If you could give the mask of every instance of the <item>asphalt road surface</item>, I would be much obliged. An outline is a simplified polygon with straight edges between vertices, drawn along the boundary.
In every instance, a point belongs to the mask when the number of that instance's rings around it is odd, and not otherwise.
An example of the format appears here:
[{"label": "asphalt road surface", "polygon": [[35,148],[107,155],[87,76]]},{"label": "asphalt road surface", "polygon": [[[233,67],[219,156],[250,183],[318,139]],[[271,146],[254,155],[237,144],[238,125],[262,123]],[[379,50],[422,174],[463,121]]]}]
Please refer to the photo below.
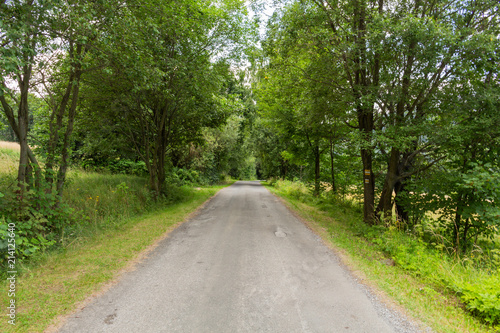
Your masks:
[{"label": "asphalt road surface", "polygon": [[216,333],[237,332],[419,332],[405,318],[383,306],[339,264],[339,260],[315,235],[267,190],[257,182],[239,182],[220,191],[197,215],[174,231],[132,272],[124,274],[116,285],[66,320],[59,332],[77,333],[115,332],[119,333],[138,332],[212,332]]}]

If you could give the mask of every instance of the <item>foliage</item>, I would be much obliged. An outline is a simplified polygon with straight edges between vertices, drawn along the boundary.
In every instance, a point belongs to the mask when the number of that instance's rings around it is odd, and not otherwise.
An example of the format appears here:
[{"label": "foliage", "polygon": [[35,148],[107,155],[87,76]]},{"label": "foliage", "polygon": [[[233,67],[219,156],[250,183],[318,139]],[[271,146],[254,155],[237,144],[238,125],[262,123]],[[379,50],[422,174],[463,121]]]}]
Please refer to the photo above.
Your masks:
[{"label": "foliage", "polygon": [[491,273],[475,269],[464,260],[458,263],[458,267],[450,271],[446,270],[457,265],[454,261],[446,256],[446,252],[430,249],[422,240],[404,235],[399,231],[393,231],[377,232],[369,238],[381,247],[385,253],[391,257],[397,265],[412,273],[420,276],[438,290],[450,289],[458,294],[465,307],[475,315],[494,325],[500,323],[500,266],[493,267]]},{"label": "foliage", "polygon": [[453,289],[459,294],[462,301],[466,306],[466,308],[474,314],[482,318],[490,324],[495,325],[500,324],[500,291],[498,286],[500,285],[500,272],[495,275],[478,281],[468,282],[470,281],[463,281],[455,282]]},{"label": "foliage", "polygon": [[500,178],[500,169],[488,164],[483,165],[473,164],[470,170],[466,173],[461,175],[461,180],[459,183],[459,190],[469,198],[461,209],[462,213],[462,217],[469,220],[471,225],[470,228],[474,229],[474,234],[479,234],[484,237],[492,239],[500,228],[500,207],[494,204],[500,202],[500,184],[498,181]]},{"label": "foliage", "polygon": [[[58,200],[58,196],[48,185],[38,188],[33,188],[26,192],[22,199],[19,199],[17,191],[7,190],[0,199],[0,203],[2,207],[0,214],[2,221],[1,225],[0,246],[3,250],[7,248],[7,226],[11,223],[15,223],[16,247],[17,260],[21,260],[25,257],[29,257],[39,251],[43,251],[56,243],[57,237],[67,225],[74,223],[78,218],[73,208],[71,208],[66,204],[55,205]],[[0,264],[5,264],[5,257],[2,257]]]},{"label": "foliage", "polygon": [[[122,7],[120,19],[115,21],[109,38],[99,46],[106,51],[106,57],[95,56],[93,62],[106,64],[86,80],[84,109],[89,113],[82,128],[82,138],[95,146],[95,141],[88,137],[95,135],[118,144],[117,150],[126,150],[145,163],[150,179],[150,186],[157,198],[164,193],[165,179],[169,163],[179,168],[178,155],[184,155],[187,147],[202,142],[203,127],[216,127],[222,125],[232,111],[233,99],[224,88],[233,75],[229,66],[245,37],[245,9],[241,1],[226,0],[208,3],[201,1],[180,1],[173,6],[170,2],[151,0],[147,6]],[[99,128],[91,124],[96,117],[102,117],[108,128],[103,134],[99,134]],[[125,157],[122,151],[118,156]],[[93,132],[87,133],[89,127]]]},{"label": "foliage", "polygon": [[204,143],[192,148],[189,155],[184,158],[184,166],[198,171],[202,177],[211,183],[217,183],[222,178],[227,175],[235,179],[255,179],[255,174],[254,159],[252,155],[252,144],[248,135],[244,132],[249,129],[244,127],[245,118],[235,115],[229,117],[225,125],[218,128],[207,128],[203,130]]},{"label": "foliage", "polygon": [[[10,255],[11,250],[8,246],[8,242],[12,237],[14,235],[13,239],[15,239],[15,251],[11,251],[16,254],[11,256],[20,261],[35,254],[40,251],[45,251],[57,242],[54,240],[47,240],[40,232],[44,229],[39,220],[36,220],[35,218],[25,221],[21,224],[15,224],[11,222],[11,220],[1,216],[0,227],[0,251],[5,254],[0,259],[0,266],[4,268]],[[14,225],[13,232],[9,231],[9,225]]]},{"label": "foliage", "polygon": [[200,184],[205,183],[200,177],[199,173],[195,170],[186,169],[178,168],[172,168],[168,176],[167,181],[168,183],[176,186],[191,185]]},{"label": "foliage", "polygon": [[[365,221],[369,223],[380,221],[377,217],[391,215],[395,204],[397,218],[410,225],[409,214],[414,208],[411,201],[405,199],[416,178],[423,178],[437,166],[451,167],[450,173],[467,173],[460,167],[471,162],[488,162],[496,149],[484,144],[498,137],[497,111],[498,85],[493,78],[498,75],[498,3],[489,0],[484,3],[442,1],[442,11],[425,0],[394,7],[387,3],[347,1],[336,7],[317,0],[285,2],[269,21],[256,88],[261,114],[282,144],[277,153],[289,163],[305,168],[309,176],[315,168],[316,193],[319,187],[322,160],[318,157],[324,149],[325,139],[330,138],[330,147],[337,147],[349,131],[347,146],[360,152],[364,178],[356,177],[357,183],[363,179]],[[461,218],[458,227],[461,233],[467,229],[467,217]],[[336,174],[348,169],[342,165],[335,171],[331,162],[332,184]],[[454,152],[468,146],[461,161]],[[443,188],[445,195],[450,196],[454,190]],[[492,19],[482,22],[480,12]],[[310,163],[314,155],[317,163]],[[331,161],[338,160],[333,153]],[[463,94],[455,94],[459,88]]]},{"label": "foliage", "polygon": [[114,174],[127,174],[139,176],[145,176],[147,172],[146,166],[143,161],[135,161],[127,159],[122,159],[118,157],[114,159],[109,159],[101,160],[90,157],[78,161],[78,163],[83,169],[104,172],[108,171]]},{"label": "foliage", "polygon": [[400,198],[407,203],[407,207],[411,207],[410,211],[414,227],[429,219],[426,215],[431,215],[436,221],[433,231],[446,239],[446,244],[452,246],[455,251],[466,251],[486,239],[492,240],[498,233],[500,226],[500,210],[496,204],[499,200],[498,180],[500,176],[498,169],[490,164],[480,165],[476,163],[470,163],[465,173],[460,173],[455,170],[442,170],[432,173],[425,179],[418,179],[408,186],[409,192]]}]

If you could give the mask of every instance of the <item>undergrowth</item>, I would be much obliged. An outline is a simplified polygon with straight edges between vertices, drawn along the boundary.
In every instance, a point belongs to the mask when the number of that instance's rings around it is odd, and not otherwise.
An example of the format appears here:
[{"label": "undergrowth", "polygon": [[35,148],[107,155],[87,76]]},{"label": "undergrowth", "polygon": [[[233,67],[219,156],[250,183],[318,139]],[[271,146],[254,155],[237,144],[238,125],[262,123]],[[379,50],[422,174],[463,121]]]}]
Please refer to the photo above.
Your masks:
[{"label": "undergrowth", "polygon": [[74,170],[69,173],[62,201],[58,208],[54,210],[55,193],[47,193],[42,189],[37,192],[33,190],[28,191],[24,199],[25,203],[20,210],[14,190],[15,184],[15,178],[10,174],[0,174],[0,206],[4,208],[0,212],[0,249],[3,253],[0,259],[0,264],[5,265],[8,257],[7,248],[9,225],[15,224],[16,249],[16,255],[19,271],[22,272],[25,264],[31,265],[44,255],[46,251],[63,249],[69,245],[79,243],[95,234],[107,229],[118,227],[133,217],[160,209],[168,205],[183,201],[190,193],[187,187],[181,186],[167,186],[166,195],[157,201],[152,200],[146,178],[137,176],[120,174],[103,174],[78,170]]}]

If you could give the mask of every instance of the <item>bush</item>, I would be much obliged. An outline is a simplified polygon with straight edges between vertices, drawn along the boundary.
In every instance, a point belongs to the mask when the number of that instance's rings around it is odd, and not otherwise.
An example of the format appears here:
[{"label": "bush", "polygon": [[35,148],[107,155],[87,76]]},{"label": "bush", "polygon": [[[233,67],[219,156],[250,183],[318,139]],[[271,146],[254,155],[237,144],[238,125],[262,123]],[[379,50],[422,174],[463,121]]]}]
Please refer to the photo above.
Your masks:
[{"label": "bush", "polygon": [[118,159],[110,162],[108,168],[112,173],[117,174],[125,174],[141,176],[147,174],[146,164],[142,161],[135,161],[124,159]]},{"label": "bush", "polygon": [[[3,209],[0,213],[0,250],[8,250],[8,239],[15,238],[15,251],[17,259],[31,256],[37,252],[45,250],[55,244],[57,239],[56,235],[59,233],[76,218],[74,210],[64,203],[58,203],[58,198],[55,191],[49,191],[47,186],[42,186],[37,189],[33,188],[25,192],[24,197],[20,200],[14,191],[7,192],[0,197],[0,205]],[[5,264],[6,255],[0,259],[0,264]],[[12,232],[16,237],[11,237]],[[8,229],[16,229],[13,231]]]},{"label": "bush", "polygon": [[29,220],[22,223],[16,223],[4,217],[0,217],[0,253],[4,254],[0,258],[0,265],[5,266],[8,261],[8,258],[22,259],[22,258],[31,256],[39,251],[43,251],[56,243],[55,239],[49,240],[41,233],[45,228],[40,224],[40,220],[34,219]]},{"label": "bush", "polygon": [[494,325],[500,323],[500,270],[497,274],[472,283],[464,281],[455,282],[452,288],[459,294],[461,301],[465,304],[467,309],[477,316],[480,317],[490,324]]},{"label": "bush", "polygon": [[[196,170],[190,169],[176,168],[172,168],[170,172],[167,175],[166,179],[166,183],[176,186],[191,185],[197,185],[195,184],[203,185],[209,183],[210,181],[201,176]],[[216,181],[219,181],[219,176],[217,176]]]},{"label": "bush", "polygon": [[458,264],[444,255],[442,251],[431,249],[421,240],[396,230],[377,230],[377,227],[372,227],[373,231],[372,235],[367,237],[376,244],[390,257],[394,260],[395,264],[414,275],[419,276],[438,289],[454,291],[468,310],[476,316],[493,325],[500,323],[500,269],[490,274],[485,270],[475,269],[472,261],[465,257]]},{"label": "bush", "polygon": [[141,161],[135,161],[127,159],[123,159],[119,158],[109,160],[104,158],[103,159],[91,158],[87,158],[79,161],[79,165],[85,170],[104,171],[108,171],[114,174],[125,174],[132,175],[143,176],[147,174],[147,170],[145,162]]}]

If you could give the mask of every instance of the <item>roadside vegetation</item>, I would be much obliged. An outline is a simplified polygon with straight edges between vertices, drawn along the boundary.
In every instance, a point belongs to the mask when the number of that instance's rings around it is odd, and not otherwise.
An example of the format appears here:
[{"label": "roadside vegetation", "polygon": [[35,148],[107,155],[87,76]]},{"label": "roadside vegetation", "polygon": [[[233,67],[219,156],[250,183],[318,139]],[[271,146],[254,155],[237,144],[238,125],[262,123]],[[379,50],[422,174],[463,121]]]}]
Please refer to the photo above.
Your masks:
[{"label": "roadside vegetation", "polygon": [[[496,332],[500,329],[499,320],[498,286],[500,285],[500,258],[497,250],[490,250],[477,247],[469,252],[453,256],[453,249],[449,247],[450,242],[441,235],[438,225],[430,219],[418,225],[412,230],[402,230],[395,221],[386,221],[385,225],[369,226],[362,222],[362,203],[352,198],[340,198],[329,192],[324,192],[318,196],[313,195],[314,187],[297,181],[272,180],[266,183],[271,191],[285,199],[290,208],[297,212],[308,224],[317,233],[340,254],[342,259],[363,282],[377,290],[381,290],[393,300],[399,305],[405,308],[411,316],[429,326],[436,332]],[[500,239],[494,238],[488,248],[499,249]]]},{"label": "roadside vegetation", "polygon": [[[255,160],[249,147],[248,132],[255,114],[255,108],[243,69],[237,69],[244,56],[243,48],[254,35],[244,2],[236,0],[206,1],[181,1],[174,6],[169,2],[155,0],[141,1],[22,1],[0,1],[0,140],[19,143],[0,143],[0,277],[5,278],[9,271],[14,271],[16,282],[2,284],[1,305],[17,304],[0,324],[1,331],[41,331],[57,316],[71,311],[77,303],[96,290],[174,224],[181,221],[230,179],[255,178]],[[8,290],[10,285],[16,286],[15,293]]]}]

